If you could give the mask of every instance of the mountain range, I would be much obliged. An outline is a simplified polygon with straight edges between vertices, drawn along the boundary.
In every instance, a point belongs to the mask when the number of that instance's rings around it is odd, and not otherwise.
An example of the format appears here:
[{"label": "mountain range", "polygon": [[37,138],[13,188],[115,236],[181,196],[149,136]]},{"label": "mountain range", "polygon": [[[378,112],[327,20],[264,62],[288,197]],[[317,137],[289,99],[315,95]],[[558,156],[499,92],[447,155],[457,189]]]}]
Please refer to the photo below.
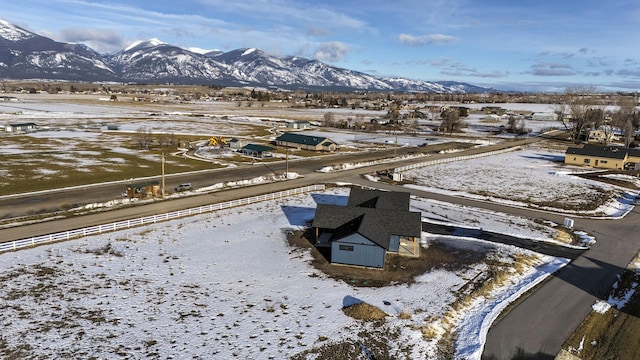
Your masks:
[{"label": "mountain range", "polygon": [[164,43],[156,39],[137,42],[114,54],[101,54],[84,45],[59,42],[31,32],[0,19],[0,79],[38,79],[95,82],[120,82],[154,84],[204,84],[224,86],[261,87],[292,90],[301,89],[331,91],[390,91],[456,93],[472,93],[495,91],[491,89],[453,81],[431,82],[394,77],[379,77],[356,71],[332,66],[317,60],[291,56],[281,57],[272,56],[257,48],[244,48],[226,52],[214,51],[203,53]]}]

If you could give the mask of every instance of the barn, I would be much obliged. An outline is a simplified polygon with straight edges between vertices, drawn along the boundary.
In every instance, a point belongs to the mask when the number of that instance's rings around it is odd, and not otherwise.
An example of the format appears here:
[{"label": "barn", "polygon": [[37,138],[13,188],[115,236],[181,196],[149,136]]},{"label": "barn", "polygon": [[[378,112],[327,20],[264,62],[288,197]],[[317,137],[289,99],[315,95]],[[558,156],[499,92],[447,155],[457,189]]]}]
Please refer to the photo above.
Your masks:
[{"label": "barn", "polygon": [[292,133],[284,133],[275,139],[278,146],[290,147],[303,150],[320,151],[328,151],[332,152],[337,150],[337,144],[333,141],[325,137]]},{"label": "barn", "polygon": [[316,248],[330,248],[330,263],[350,265],[383,269],[387,254],[391,253],[407,256],[419,256],[421,229],[421,213],[409,211],[410,194],[406,192],[390,192],[352,188],[349,197],[347,206],[327,204],[318,204],[312,226],[315,230],[316,242]]}]

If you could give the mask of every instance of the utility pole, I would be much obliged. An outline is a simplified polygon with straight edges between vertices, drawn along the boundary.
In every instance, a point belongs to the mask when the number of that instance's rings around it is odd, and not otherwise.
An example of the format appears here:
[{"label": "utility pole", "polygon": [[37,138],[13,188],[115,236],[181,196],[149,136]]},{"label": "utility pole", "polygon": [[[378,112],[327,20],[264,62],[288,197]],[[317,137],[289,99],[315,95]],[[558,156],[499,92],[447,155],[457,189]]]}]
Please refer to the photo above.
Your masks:
[{"label": "utility pole", "polygon": [[165,197],[165,159],[164,154],[162,151],[161,163],[162,181],[161,191],[162,193],[162,199],[166,198]]},{"label": "utility pole", "polygon": [[288,181],[288,149],[285,149],[285,160],[286,168],[285,177]]}]

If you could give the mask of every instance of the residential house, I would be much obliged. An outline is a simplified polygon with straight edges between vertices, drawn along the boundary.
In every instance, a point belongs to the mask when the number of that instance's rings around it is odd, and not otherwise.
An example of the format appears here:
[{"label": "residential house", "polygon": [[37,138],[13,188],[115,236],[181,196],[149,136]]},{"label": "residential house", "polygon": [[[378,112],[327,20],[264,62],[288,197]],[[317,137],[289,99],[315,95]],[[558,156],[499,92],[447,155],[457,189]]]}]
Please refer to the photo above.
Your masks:
[{"label": "residential house", "polygon": [[386,257],[389,253],[416,257],[420,255],[421,219],[421,213],[409,211],[410,194],[406,192],[386,192],[378,190],[368,190],[357,188],[351,188],[347,206],[327,204],[318,204],[312,226],[315,230],[316,242],[316,248],[330,248],[330,263],[378,268],[384,268]]},{"label": "residential house", "polygon": [[325,137],[311,135],[307,135],[295,133],[284,133],[275,139],[278,146],[290,147],[302,150],[321,151],[327,151],[332,152],[337,150],[337,144],[331,140]]},{"label": "residential house", "polygon": [[588,143],[593,144],[599,144],[606,145],[612,142],[614,137],[612,132],[607,132],[603,130],[590,130],[588,134],[587,141]]},{"label": "residential house", "polygon": [[618,146],[600,146],[592,144],[586,144],[581,147],[569,147],[565,154],[565,164],[585,166],[596,168],[609,169],[623,169],[627,168],[633,164],[640,162],[640,156],[636,158],[632,154],[632,160],[629,159],[629,149]]},{"label": "residential house", "polygon": [[625,164],[625,169],[630,170],[640,171],[640,149],[636,148],[634,149],[627,149],[627,160]]}]

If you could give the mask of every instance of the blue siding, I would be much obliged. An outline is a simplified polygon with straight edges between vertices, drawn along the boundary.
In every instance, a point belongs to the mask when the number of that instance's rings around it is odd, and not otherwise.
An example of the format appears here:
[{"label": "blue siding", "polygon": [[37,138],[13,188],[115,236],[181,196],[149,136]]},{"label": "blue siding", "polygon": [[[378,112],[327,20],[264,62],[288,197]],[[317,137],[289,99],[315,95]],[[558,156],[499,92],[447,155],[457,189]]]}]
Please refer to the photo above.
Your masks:
[{"label": "blue siding", "polygon": [[389,246],[389,251],[394,252],[399,252],[400,237],[397,235],[391,235]]},{"label": "blue siding", "polygon": [[[358,234],[353,234],[342,239],[338,240],[332,242],[331,258],[331,262],[336,263],[370,267],[383,268],[385,259],[386,252],[385,249],[375,244]],[[353,250],[345,250],[345,248],[351,249]]]}]

